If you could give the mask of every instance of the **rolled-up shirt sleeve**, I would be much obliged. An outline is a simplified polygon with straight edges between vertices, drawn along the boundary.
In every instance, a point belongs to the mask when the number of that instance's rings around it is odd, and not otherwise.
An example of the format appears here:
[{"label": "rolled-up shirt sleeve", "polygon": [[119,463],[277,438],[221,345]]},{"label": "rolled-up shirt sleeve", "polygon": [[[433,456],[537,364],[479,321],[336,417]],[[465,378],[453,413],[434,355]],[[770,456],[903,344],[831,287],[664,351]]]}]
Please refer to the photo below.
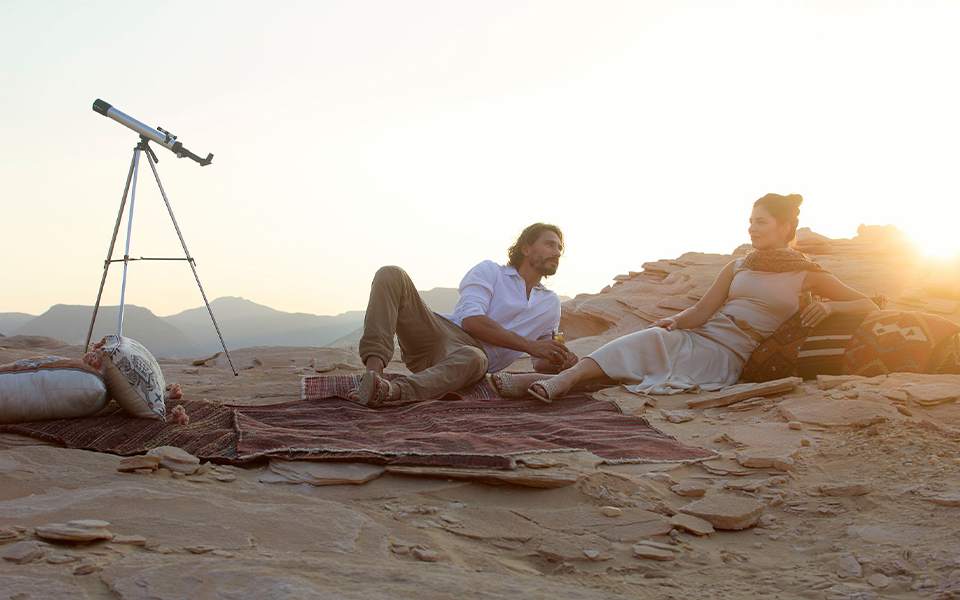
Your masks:
[{"label": "rolled-up shirt sleeve", "polygon": [[491,261],[484,261],[476,266],[467,273],[461,282],[459,287],[460,297],[453,312],[460,324],[464,319],[473,316],[487,315],[498,276],[497,270],[498,266]]}]

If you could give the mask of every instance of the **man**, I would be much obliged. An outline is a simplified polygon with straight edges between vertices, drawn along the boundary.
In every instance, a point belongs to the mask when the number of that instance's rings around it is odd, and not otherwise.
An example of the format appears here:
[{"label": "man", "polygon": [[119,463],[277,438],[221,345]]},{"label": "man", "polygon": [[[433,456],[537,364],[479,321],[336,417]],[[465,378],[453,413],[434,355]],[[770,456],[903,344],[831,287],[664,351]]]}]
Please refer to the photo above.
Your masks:
[{"label": "man", "polygon": [[[555,373],[573,366],[579,360],[564,344],[552,338],[560,323],[560,302],[556,294],[542,286],[541,279],[556,273],[563,248],[562,231],[554,225],[536,223],[526,228],[508,252],[509,263],[505,266],[486,260],[469,271],[460,284],[460,297],[453,313],[441,316],[431,311],[423,302],[409,276],[399,267],[382,267],[373,280],[359,351],[367,370],[351,398],[367,405],[375,405],[390,401],[434,398],[480,381],[486,373],[504,370],[524,352],[534,358],[534,368],[539,372]],[[399,340],[403,361],[414,374],[389,382],[381,375],[394,354],[394,333]]]}]

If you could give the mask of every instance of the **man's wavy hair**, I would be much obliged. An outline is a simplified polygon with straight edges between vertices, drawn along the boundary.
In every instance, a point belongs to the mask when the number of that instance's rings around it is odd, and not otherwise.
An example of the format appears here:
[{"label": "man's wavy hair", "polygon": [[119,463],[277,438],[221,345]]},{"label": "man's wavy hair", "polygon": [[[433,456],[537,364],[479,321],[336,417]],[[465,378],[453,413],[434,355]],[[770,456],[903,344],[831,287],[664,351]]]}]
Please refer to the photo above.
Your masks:
[{"label": "man's wavy hair", "polygon": [[512,246],[508,249],[509,265],[515,268],[519,268],[523,262],[524,256],[521,249],[526,245],[533,245],[538,241],[542,233],[548,231],[555,233],[560,238],[560,248],[562,253],[564,244],[562,231],[556,225],[541,223],[536,223],[525,228]]}]

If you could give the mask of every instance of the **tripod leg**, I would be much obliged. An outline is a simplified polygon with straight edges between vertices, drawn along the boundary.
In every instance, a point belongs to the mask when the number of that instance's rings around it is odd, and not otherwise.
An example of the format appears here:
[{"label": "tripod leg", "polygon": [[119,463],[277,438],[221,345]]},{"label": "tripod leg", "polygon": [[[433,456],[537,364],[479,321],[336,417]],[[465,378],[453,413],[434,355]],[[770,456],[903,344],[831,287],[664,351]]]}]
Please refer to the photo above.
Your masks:
[{"label": "tripod leg", "polygon": [[190,266],[207,309],[215,328],[228,361],[235,376],[239,376],[235,369],[219,328],[196,270],[194,260],[190,254],[177,222],[155,166],[153,157],[148,154],[148,160],[154,175],[167,209],[173,223],[188,262]]},{"label": "tripod leg", "polygon": [[87,335],[84,345],[84,352],[88,351],[103,291],[113,253],[127,198],[130,189],[136,163],[137,154],[137,150],[134,150],[134,154],[129,168],[121,203],[113,232],[106,259],[104,262],[104,268],[100,285]]},{"label": "tripod leg", "polygon": [[130,202],[124,260],[118,320],[118,336],[122,334],[122,329],[125,301],[125,291],[129,261],[129,255],[135,204],[135,199],[140,152],[139,147],[134,151],[134,160],[133,179],[130,197]]}]

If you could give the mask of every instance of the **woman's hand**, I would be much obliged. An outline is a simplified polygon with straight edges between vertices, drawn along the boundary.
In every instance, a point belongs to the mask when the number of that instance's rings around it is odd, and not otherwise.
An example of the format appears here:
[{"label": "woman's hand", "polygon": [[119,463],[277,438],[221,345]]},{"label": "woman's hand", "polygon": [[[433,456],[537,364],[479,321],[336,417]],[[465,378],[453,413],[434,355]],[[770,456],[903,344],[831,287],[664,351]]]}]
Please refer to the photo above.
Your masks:
[{"label": "woman's hand", "polygon": [[801,312],[801,325],[810,328],[815,327],[832,314],[834,314],[835,311],[830,302],[819,301],[810,304]]},{"label": "woman's hand", "polygon": [[665,318],[657,321],[651,324],[650,328],[657,327],[663,328],[669,331],[674,331],[677,327],[676,321],[672,318]]}]

